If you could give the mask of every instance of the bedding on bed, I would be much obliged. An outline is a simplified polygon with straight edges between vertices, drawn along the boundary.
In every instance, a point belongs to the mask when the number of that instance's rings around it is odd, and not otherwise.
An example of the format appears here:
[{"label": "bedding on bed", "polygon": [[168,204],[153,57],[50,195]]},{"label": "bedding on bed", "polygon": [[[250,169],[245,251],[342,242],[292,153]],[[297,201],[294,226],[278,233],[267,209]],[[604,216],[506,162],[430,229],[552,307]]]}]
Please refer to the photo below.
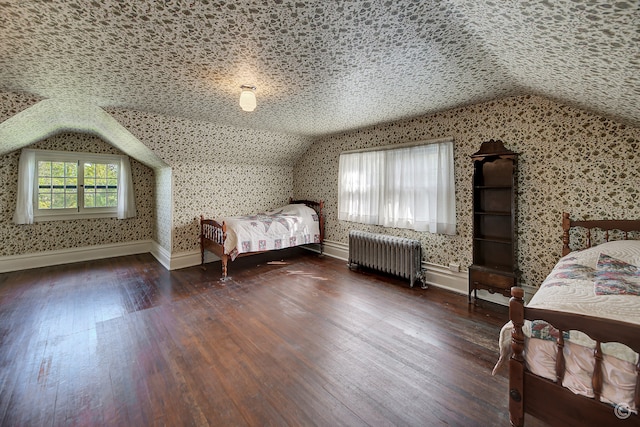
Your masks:
[{"label": "bedding on bed", "polygon": [[269,212],[253,215],[222,218],[227,225],[227,237],[223,250],[234,260],[239,254],[243,253],[281,249],[311,243],[320,243],[320,228],[318,215],[315,210],[303,204],[291,204]]},{"label": "bedding on bed", "polygon": [[[611,319],[640,325],[640,241],[625,240],[606,243],[580,251],[573,252],[560,259],[526,307],[575,313]],[[639,355],[626,346],[619,343],[602,343],[603,361],[603,384],[601,400],[613,404],[625,404],[635,411],[633,400],[636,380],[636,366]],[[565,332],[564,354],[566,363],[563,385],[578,394],[593,397],[591,379],[595,362],[593,352],[596,343],[583,333],[574,330]],[[527,369],[535,374],[551,380],[555,380],[556,341],[559,331],[542,321],[525,321],[523,329],[525,336],[524,358]],[[512,323],[508,322],[502,329],[500,335],[500,358],[493,371],[494,375],[510,356]]]}]

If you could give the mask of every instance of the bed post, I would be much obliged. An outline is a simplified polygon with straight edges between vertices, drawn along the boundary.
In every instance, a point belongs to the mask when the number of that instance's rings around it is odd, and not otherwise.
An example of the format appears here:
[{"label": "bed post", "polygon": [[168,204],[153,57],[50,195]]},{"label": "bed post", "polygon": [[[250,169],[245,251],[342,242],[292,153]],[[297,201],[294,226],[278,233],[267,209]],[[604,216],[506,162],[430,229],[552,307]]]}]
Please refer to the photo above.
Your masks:
[{"label": "bed post", "polygon": [[320,200],[319,203],[319,213],[318,211],[319,217],[320,239],[320,255],[324,254],[323,253],[324,245],[324,214],[323,212],[324,204],[323,200]]},{"label": "bed post", "polygon": [[524,404],[523,400],[524,378],[524,360],[522,355],[524,348],[524,334],[522,328],[524,324],[524,290],[519,287],[511,287],[511,294],[512,296],[509,303],[509,315],[510,319],[513,324],[512,337],[512,355],[509,361],[509,412],[511,425],[521,427],[524,423]]},{"label": "bed post", "polygon": [[205,264],[204,261],[204,251],[205,253],[204,244],[204,227],[203,225],[204,219],[203,215],[200,215],[200,239],[201,259],[201,269],[206,270]]},{"label": "bed post", "polygon": [[229,256],[226,254],[222,254],[221,258],[222,268],[222,281],[226,281],[228,277],[227,268]]},{"label": "bed post", "polygon": [[571,252],[569,245],[570,239],[569,231],[571,226],[571,222],[569,217],[569,213],[563,212],[562,217],[562,224],[563,234],[562,239],[563,243],[562,252],[562,256],[564,256]]}]

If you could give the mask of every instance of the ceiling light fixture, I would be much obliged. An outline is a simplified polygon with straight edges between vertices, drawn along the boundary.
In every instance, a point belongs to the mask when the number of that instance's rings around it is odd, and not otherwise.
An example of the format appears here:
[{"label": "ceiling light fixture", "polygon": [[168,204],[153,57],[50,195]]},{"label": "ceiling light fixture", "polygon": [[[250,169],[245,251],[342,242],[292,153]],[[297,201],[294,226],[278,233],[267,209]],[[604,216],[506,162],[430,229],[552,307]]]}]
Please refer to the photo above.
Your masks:
[{"label": "ceiling light fixture", "polygon": [[250,112],[255,110],[256,106],[256,98],[255,94],[256,86],[242,85],[241,88],[241,92],[239,102],[240,107],[241,106],[242,110]]}]

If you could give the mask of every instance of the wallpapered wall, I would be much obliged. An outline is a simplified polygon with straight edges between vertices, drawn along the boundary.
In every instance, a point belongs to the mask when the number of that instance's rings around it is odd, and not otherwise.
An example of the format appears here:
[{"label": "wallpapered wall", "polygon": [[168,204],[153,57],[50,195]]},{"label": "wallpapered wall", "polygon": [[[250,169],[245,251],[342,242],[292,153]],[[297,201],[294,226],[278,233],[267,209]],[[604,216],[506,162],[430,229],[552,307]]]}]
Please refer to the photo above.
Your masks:
[{"label": "wallpapered wall", "polygon": [[293,193],[293,167],[270,166],[259,167],[229,164],[181,163],[173,166],[174,184],[174,241],[173,248],[174,252],[184,252],[199,250],[199,216],[218,218],[225,216],[242,215],[274,209],[285,204]]},{"label": "wallpapered wall", "polygon": [[[469,156],[477,150],[482,142],[491,139],[502,139],[506,147],[519,153],[518,195],[519,261],[523,283],[537,287],[561,255],[561,212],[566,211],[578,219],[615,218],[640,218],[640,128],[628,126],[535,96],[509,98],[448,111],[424,117],[366,128],[359,131],[339,134],[317,140],[305,154],[294,169],[294,189],[296,196],[325,200],[326,239],[347,244],[349,229],[361,229],[420,239],[426,261],[444,265],[454,262],[465,268],[471,263],[471,246],[472,208],[471,191],[472,165]],[[356,224],[337,220],[338,160],[340,151],[438,138],[454,136],[457,224],[457,236],[448,236]]]},{"label": "wallpapered wall", "polygon": [[[173,210],[172,254],[199,250],[199,216],[221,217],[266,211],[284,205],[293,194],[293,164],[305,151],[311,142],[307,138],[271,132],[242,129],[186,119],[128,110],[109,109],[109,113],[141,141],[155,152],[160,158],[171,166]],[[279,153],[283,144],[297,147],[289,157],[282,158]]]},{"label": "wallpapered wall", "polygon": [[[311,141],[307,138],[270,132],[246,130],[180,118],[128,110],[109,109],[109,113],[171,167],[155,171],[155,183],[152,188],[155,209],[153,213],[157,218],[157,223],[148,223],[154,240],[173,253],[196,251],[198,247],[199,215],[220,217],[268,210],[284,205],[293,194],[293,163],[305,152]],[[0,119],[5,120],[36,103],[40,99],[24,94],[0,92]],[[15,202],[15,189],[0,192],[4,210],[5,223],[10,223]],[[27,241],[20,249],[15,246],[5,249],[6,254],[30,253],[42,250],[60,249],[60,245],[52,248],[42,241],[32,249]],[[80,246],[109,242],[108,231],[102,236],[97,235]],[[296,147],[288,157],[279,156],[283,145]],[[70,222],[61,226],[71,236],[77,224]],[[67,136],[60,135],[54,145],[67,144],[62,142]],[[11,162],[2,169],[8,174],[14,167]],[[14,229],[9,233],[19,240],[18,232]],[[158,227],[158,224],[172,224],[171,227]],[[55,149],[49,141],[43,145]],[[131,234],[131,241],[138,234]]]},{"label": "wallpapered wall", "polygon": [[[3,184],[0,194],[0,239],[3,243],[0,247],[0,256],[4,256],[95,245],[127,242],[153,239],[154,209],[154,175],[153,170],[131,158],[132,177],[134,185],[137,214],[135,218],[120,220],[114,218],[86,219],[41,222],[27,225],[17,225],[12,221],[15,209],[18,173],[17,172],[20,149],[0,157],[0,180]],[[68,151],[87,152],[103,154],[124,154],[110,145],[93,135],[74,133],[62,133],[34,144],[29,148]]]}]

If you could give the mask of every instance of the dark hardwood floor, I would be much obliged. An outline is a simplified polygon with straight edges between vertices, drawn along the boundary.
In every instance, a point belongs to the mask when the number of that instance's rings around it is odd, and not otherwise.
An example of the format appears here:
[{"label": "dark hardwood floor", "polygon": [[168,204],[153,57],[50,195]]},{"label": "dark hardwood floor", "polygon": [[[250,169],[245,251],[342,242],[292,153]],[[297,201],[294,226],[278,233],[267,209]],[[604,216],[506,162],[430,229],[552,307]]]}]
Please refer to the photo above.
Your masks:
[{"label": "dark hardwood floor", "polygon": [[[466,296],[435,289],[409,289],[403,280],[348,270],[344,262],[301,250],[240,259],[230,264],[230,281],[220,282],[220,263],[209,264],[206,272],[197,267],[168,272],[148,254],[0,274],[0,425],[45,425],[201,425],[224,426],[300,425],[347,426],[508,425],[506,377],[489,373],[497,359],[497,333],[507,318],[507,309],[487,303],[469,307]],[[285,256],[283,265],[268,265],[267,260]],[[541,425],[531,418],[528,425]]]}]

